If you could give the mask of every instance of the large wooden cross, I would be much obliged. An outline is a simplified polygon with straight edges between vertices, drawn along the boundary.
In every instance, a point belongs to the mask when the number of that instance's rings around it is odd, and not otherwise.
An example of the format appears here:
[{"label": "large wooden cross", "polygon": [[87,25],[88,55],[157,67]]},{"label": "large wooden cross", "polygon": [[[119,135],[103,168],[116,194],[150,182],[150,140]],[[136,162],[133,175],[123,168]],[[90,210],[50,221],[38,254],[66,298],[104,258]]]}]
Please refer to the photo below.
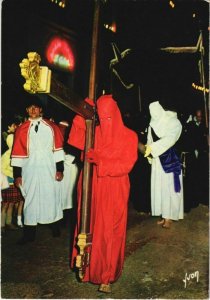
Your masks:
[{"label": "large wooden cross", "polygon": [[[82,116],[85,118],[86,126],[85,152],[94,145],[95,110],[95,107],[89,104],[56,79],[54,77],[51,70],[45,66],[39,66],[41,59],[40,55],[35,52],[28,53],[28,58],[23,59],[20,65],[21,71],[21,75],[26,79],[26,83],[24,85],[24,89],[31,94],[42,93],[46,93],[51,97],[69,109]],[[92,164],[88,163],[86,159],[84,161],[83,175],[82,196],[81,213],[80,226],[77,245],[78,245],[80,250],[76,260],[76,266],[79,270],[79,275],[80,279],[83,279],[90,259],[90,250],[92,243],[92,237],[90,231],[90,213],[92,182]],[[95,99],[96,64],[98,43],[99,28],[100,0],[95,0],[95,5],[93,25],[91,60],[90,65],[91,65],[89,83],[89,90],[88,97],[94,101]]]}]

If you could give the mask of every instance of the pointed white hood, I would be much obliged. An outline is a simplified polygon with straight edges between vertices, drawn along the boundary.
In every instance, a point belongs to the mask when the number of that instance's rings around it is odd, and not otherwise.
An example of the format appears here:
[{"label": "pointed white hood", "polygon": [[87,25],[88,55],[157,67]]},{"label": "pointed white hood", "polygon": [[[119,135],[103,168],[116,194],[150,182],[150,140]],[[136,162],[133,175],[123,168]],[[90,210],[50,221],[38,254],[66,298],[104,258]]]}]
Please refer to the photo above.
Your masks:
[{"label": "pointed white hood", "polygon": [[150,125],[153,129],[158,137],[160,138],[164,136],[166,131],[171,127],[171,123],[177,122],[178,121],[176,112],[169,111],[165,111],[159,102],[160,101],[154,101],[156,102],[152,102],[149,106],[150,114],[151,116]]}]

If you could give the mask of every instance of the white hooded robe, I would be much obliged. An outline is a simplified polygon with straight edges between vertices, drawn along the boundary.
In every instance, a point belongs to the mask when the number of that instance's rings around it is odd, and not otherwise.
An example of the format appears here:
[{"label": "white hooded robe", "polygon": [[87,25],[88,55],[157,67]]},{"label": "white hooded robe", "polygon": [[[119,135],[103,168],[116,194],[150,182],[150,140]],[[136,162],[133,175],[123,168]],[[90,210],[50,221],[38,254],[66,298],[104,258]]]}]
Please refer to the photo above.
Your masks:
[{"label": "white hooded robe", "polygon": [[[180,122],[177,118],[177,113],[170,111],[165,111],[159,103],[158,101],[151,103],[149,107],[151,116],[150,126],[148,130],[147,144],[151,147],[152,160],[151,181],[151,208],[153,216],[160,216],[167,219],[176,220],[183,219],[183,195],[182,172],[179,177],[181,186],[180,192],[175,192],[174,187],[174,178],[173,173],[165,173],[162,166],[160,161],[159,156],[170,148],[176,143],[180,136],[182,130],[182,126]],[[160,139],[155,142],[153,142],[151,131],[151,126],[155,133]]]}]

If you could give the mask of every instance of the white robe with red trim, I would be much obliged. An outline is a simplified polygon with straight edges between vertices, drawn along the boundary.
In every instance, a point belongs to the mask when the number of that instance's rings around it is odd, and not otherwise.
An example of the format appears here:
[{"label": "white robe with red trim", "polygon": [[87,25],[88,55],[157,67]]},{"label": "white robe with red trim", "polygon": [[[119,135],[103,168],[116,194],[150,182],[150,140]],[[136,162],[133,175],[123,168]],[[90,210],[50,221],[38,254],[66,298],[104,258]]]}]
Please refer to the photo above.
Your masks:
[{"label": "white robe with red trim", "polygon": [[[22,178],[23,184],[22,186],[25,193],[24,216],[24,224],[27,225],[48,224],[57,221],[63,217],[61,197],[61,182],[55,181],[56,167],[56,162],[64,160],[64,153],[61,147],[56,152],[54,148],[55,142],[54,137],[56,136],[54,126],[56,125],[51,126],[41,119],[39,120],[35,120],[30,122],[30,125],[27,130],[27,137],[25,142],[28,148],[28,157],[18,157],[18,149],[12,156],[11,165],[23,168],[22,169]],[[36,134],[34,128],[38,121],[39,121],[38,130]],[[21,127],[19,133],[21,136]]]}]

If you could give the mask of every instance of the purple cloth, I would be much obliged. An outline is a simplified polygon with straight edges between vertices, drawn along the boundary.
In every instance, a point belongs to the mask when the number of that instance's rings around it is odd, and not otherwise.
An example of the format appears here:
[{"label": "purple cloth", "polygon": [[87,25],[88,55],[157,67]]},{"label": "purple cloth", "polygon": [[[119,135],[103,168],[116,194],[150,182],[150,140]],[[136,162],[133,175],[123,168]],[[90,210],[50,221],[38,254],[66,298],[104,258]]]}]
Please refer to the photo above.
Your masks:
[{"label": "purple cloth", "polygon": [[161,155],[159,156],[161,164],[163,168],[163,169],[166,173],[170,173],[173,172],[174,178],[174,186],[175,192],[180,192],[181,188],[181,186],[179,176],[181,173],[181,163],[173,147],[172,147],[169,149]]}]

